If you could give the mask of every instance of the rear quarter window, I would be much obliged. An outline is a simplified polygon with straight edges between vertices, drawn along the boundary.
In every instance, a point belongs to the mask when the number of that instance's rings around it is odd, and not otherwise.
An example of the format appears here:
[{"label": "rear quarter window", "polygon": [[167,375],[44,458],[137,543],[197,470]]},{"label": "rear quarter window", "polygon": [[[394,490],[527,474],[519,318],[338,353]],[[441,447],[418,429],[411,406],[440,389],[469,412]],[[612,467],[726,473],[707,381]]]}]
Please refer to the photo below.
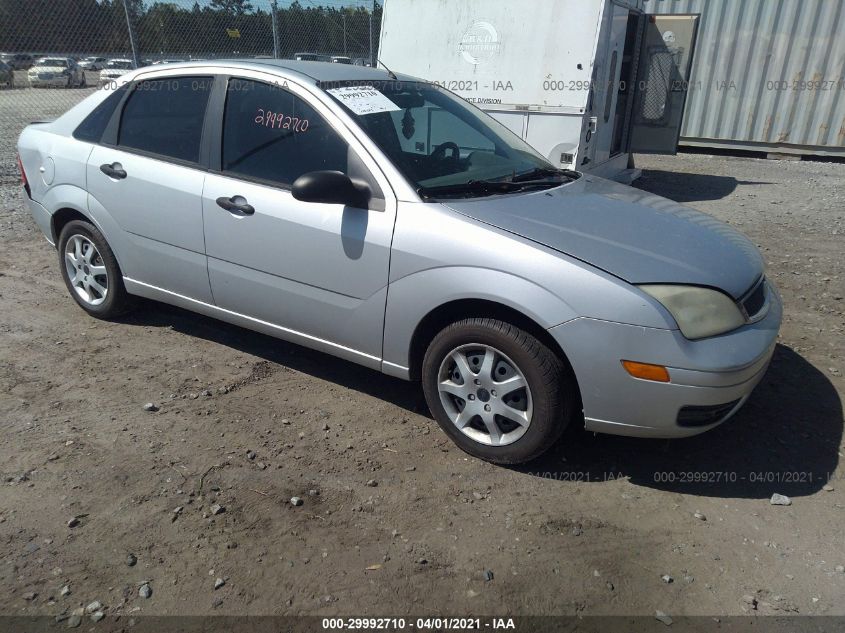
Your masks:
[{"label": "rear quarter window", "polygon": [[94,143],[100,142],[108,124],[116,109],[119,105],[127,90],[127,86],[123,86],[116,90],[93,110],[74,131],[73,136],[78,140]]}]

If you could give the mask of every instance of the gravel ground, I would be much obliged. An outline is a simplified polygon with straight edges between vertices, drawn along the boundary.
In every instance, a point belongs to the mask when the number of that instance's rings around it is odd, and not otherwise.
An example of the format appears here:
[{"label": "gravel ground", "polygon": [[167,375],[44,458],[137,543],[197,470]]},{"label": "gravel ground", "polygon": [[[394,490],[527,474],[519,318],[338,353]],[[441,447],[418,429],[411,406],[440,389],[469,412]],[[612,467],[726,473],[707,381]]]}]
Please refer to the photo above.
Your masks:
[{"label": "gravel ground", "polygon": [[[126,320],[108,323],[88,319],[73,303],[60,280],[56,257],[25,212],[9,152],[16,136],[6,92],[0,94],[0,211],[0,410],[2,485],[0,516],[0,613],[60,615],[99,600],[107,614],[343,614],[347,615],[598,614],[845,614],[842,530],[845,508],[843,439],[845,164],[779,162],[698,154],[642,158],[639,187],[686,203],[736,225],[759,244],[785,300],[785,324],[771,370],[743,410],[732,421],[700,437],[673,441],[639,440],[572,432],[541,461],[521,468],[502,468],[471,459],[452,446],[425,410],[419,388],[324,355],[159,304],[148,303]],[[791,506],[771,505],[774,492],[791,497]],[[19,121],[46,116],[40,112],[15,115]],[[148,401],[161,407],[156,413],[143,410]]]}]

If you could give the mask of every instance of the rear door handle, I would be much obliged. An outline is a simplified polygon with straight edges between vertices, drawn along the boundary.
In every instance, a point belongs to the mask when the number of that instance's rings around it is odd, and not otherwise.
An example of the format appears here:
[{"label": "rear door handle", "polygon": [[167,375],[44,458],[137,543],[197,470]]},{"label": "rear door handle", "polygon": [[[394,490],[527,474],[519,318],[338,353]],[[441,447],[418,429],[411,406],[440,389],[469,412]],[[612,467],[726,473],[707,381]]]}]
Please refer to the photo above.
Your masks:
[{"label": "rear door handle", "polygon": [[100,166],[101,172],[111,178],[118,179],[124,179],[127,177],[127,173],[122,167],[121,163],[113,163],[111,164],[104,164]]},{"label": "rear door handle", "polygon": [[241,196],[234,196],[230,198],[224,197],[217,198],[216,202],[218,206],[232,213],[247,215],[253,215],[255,211],[254,207],[248,204],[247,200]]}]

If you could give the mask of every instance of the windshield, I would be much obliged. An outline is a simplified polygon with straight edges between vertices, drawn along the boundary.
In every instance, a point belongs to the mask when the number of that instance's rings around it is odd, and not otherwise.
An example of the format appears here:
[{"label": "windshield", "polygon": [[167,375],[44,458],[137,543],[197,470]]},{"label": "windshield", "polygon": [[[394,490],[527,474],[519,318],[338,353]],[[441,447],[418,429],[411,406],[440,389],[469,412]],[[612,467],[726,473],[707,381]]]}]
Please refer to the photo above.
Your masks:
[{"label": "windshield", "polygon": [[38,66],[53,67],[67,67],[67,60],[63,59],[49,58],[44,58],[46,59],[39,60],[36,65]]},{"label": "windshield", "polygon": [[133,63],[129,61],[111,61],[107,64],[107,68],[112,69],[132,69]]},{"label": "windshield", "polygon": [[483,195],[521,191],[542,181],[543,185],[556,186],[578,175],[559,170],[507,128],[485,113],[437,85],[420,82],[388,81],[349,86],[341,82],[323,83],[322,87],[349,111],[366,133],[383,151],[423,197]]}]

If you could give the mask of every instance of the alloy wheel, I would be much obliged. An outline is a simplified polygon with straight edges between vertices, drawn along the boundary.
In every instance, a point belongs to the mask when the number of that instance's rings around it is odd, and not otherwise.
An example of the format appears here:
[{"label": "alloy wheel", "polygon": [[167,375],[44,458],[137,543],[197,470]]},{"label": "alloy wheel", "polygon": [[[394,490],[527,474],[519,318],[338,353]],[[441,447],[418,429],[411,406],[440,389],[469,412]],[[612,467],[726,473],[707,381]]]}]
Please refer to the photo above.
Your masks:
[{"label": "alloy wheel", "polygon": [[452,350],[441,363],[438,374],[438,389],[441,402],[450,420],[463,434],[479,443],[492,446],[502,446],[514,443],[525,434],[531,423],[533,412],[531,391],[524,374],[510,358],[492,346],[480,344],[467,344]]},{"label": "alloy wheel", "polygon": [[87,304],[91,306],[101,305],[105,300],[108,294],[109,282],[107,270],[101,255],[92,241],[86,236],[79,234],[74,234],[68,240],[65,247],[64,258],[67,275],[71,285],[79,297]]}]

